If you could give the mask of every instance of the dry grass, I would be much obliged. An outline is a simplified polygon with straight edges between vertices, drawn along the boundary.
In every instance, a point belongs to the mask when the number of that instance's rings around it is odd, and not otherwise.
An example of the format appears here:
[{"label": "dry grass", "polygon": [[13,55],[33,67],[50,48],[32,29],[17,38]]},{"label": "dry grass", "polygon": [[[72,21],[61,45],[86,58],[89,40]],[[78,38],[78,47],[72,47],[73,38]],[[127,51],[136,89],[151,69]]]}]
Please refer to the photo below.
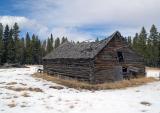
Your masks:
[{"label": "dry grass", "polygon": [[43,90],[39,88],[34,88],[28,87],[30,88],[22,87],[14,87],[11,86],[7,87],[4,88],[15,91],[28,91],[39,92],[43,92]]},{"label": "dry grass", "polygon": [[112,83],[95,84],[93,84],[95,85],[84,82],[82,82],[75,80],[62,79],[54,76],[50,76],[44,73],[40,74],[42,73],[36,73],[32,76],[39,78],[41,78],[48,81],[52,81],[52,82],[66,86],[70,88],[81,89],[96,90],[112,89],[119,89],[128,87],[132,87],[141,85],[152,82],[157,81],[156,79],[149,77],[151,78],[142,78],[127,80],[120,81]]},{"label": "dry grass", "polygon": [[16,107],[16,104],[14,100],[13,100],[7,105],[11,108]]},{"label": "dry grass", "polygon": [[157,68],[149,67],[144,68],[147,70],[160,70],[160,68]]},{"label": "dry grass", "polygon": [[14,97],[13,95],[13,98],[17,98],[19,97],[15,95]]},{"label": "dry grass", "polygon": [[0,84],[5,84],[7,82],[0,82]]},{"label": "dry grass", "polygon": [[18,83],[16,82],[9,82],[11,83],[7,83],[7,85],[14,85]]},{"label": "dry grass", "polygon": [[22,83],[18,83],[24,86],[27,86],[27,84]]},{"label": "dry grass", "polygon": [[60,90],[65,88],[61,86],[60,86],[50,86],[49,88],[57,89]]},{"label": "dry grass", "polygon": [[21,105],[22,108],[27,107],[26,105]]},{"label": "dry grass", "polygon": [[68,108],[73,109],[75,107],[72,105]]},{"label": "dry grass", "polygon": [[21,96],[26,97],[30,97],[29,93],[25,92],[24,91],[21,95]]},{"label": "dry grass", "polygon": [[9,99],[9,100],[13,98],[11,97],[2,97],[2,99]]}]

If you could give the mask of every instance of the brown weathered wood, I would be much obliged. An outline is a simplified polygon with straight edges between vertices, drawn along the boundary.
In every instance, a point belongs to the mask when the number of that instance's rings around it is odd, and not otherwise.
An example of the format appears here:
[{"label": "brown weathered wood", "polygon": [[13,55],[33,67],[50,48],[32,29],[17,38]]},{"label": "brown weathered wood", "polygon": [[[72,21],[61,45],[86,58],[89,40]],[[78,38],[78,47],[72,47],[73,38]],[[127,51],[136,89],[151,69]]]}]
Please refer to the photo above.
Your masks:
[{"label": "brown weathered wood", "polygon": [[[129,67],[134,67],[139,70],[136,74],[137,77],[141,77],[145,76],[145,68],[143,58],[134,51],[129,47],[124,39],[120,36],[115,34],[109,42],[107,42],[105,46],[98,53],[94,58],[62,58],[48,59],[44,59],[43,62],[44,68],[44,72],[64,78],[70,78],[85,81],[87,81],[91,83],[96,83],[111,82],[119,80],[121,80],[126,77],[125,76],[129,77],[135,73],[129,71],[128,69],[124,76],[122,70],[122,67],[129,69]],[[124,61],[123,62],[119,62],[117,54],[117,50],[122,52]],[[89,49],[86,51],[90,51]]]},{"label": "brown weathered wood", "polygon": [[[136,67],[140,70],[137,74],[138,75],[144,76],[144,69],[143,58],[138,55],[132,50],[127,46],[126,45],[125,41],[120,38],[114,37],[104,49],[97,55],[95,59],[96,59],[95,64],[95,79],[98,81],[104,82],[105,81],[115,81],[117,76],[119,76],[120,76],[120,73],[118,73],[119,75],[118,75],[115,73],[116,69],[115,66],[127,67],[131,66]],[[124,62],[120,63],[118,62],[117,55],[117,51],[122,51],[124,58]],[[109,53],[110,57],[106,57]]]}]

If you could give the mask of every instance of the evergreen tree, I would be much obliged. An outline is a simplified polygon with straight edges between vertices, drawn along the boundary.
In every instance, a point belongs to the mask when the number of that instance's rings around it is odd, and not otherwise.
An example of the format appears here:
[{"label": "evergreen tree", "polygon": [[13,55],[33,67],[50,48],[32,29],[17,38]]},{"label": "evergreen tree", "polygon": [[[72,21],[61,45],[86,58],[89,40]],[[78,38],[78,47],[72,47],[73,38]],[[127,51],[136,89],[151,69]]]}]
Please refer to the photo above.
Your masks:
[{"label": "evergreen tree", "polygon": [[143,27],[139,35],[137,33],[133,39],[133,43],[132,45],[133,49],[134,49],[143,56],[144,56],[145,62],[146,65],[149,66],[160,66],[160,43],[159,45],[160,36],[155,25],[151,25],[153,26],[151,27],[149,37],[147,37],[147,34],[145,28]]},{"label": "evergreen tree", "polygon": [[8,47],[9,33],[9,27],[10,26],[6,25],[4,30],[3,39],[4,51],[2,59],[2,63],[6,63],[7,62],[7,58],[8,54],[7,56],[8,51],[7,47]]},{"label": "evergreen tree", "polygon": [[59,37],[55,39],[55,48],[56,48],[60,45],[60,41]]},{"label": "evergreen tree", "polygon": [[26,60],[25,58],[26,62],[25,60],[26,64],[31,64],[32,62],[32,55],[31,51],[32,53],[31,48],[31,41],[29,33],[27,32],[26,36],[25,40],[26,38],[26,50],[25,48],[26,52],[25,50],[26,54],[25,52],[26,56]]},{"label": "evergreen tree", "polygon": [[68,39],[64,37],[62,37],[62,39],[61,44],[62,44],[68,41]]},{"label": "evergreen tree", "polygon": [[134,38],[133,39],[133,45],[132,43],[133,50],[134,48],[137,52],[138,50],[138,40],[139,36],[138,33],[136,33]]},{"label": "evergreen tree", "polygon": [[95,41],[95,42],[99,42],[99,38],[97,37]]},{"label": "evergreen tree", "polygon": [[51,44],[52,51],[53,49],[53,45],[54,41],[52,33],[50,38],[51,42],[52,46]]},{"label": "evergreen tree", "polygon": [[37,51],[35,47],[36,39],[36,37],[33,33],[31,43],[31,53],[30,53],[32,56],[32,62],[31,60],[32,64],[35,64],[36,58],[36,51]]},{"label": "evergreen tree", "polygon": [[138,48],[137,48],[139,53],[141,53],[142,57],[143,55],[145,59],[146,55],[146,45],[147,37],[147,33],[144,27],[142,27],[142,29],[139,35],[138,42]]},{"label": "evergreen tree", "polygon": [[3,38],[3,26],[1,22],[0,25],[0,38]]},{"label": "evergreen tree", "polygon": [[150,65],[155,66],[159,65],[158,64],[158,60],[159,50],[160,52],[158,42],[159,37],[157,29],[155,25],[152,25],[151,29],[150,30],[150,34],[148,40],[148,54],[150,61],[152,64]]},{"label": "evergreen tree", "polygon": [[47,53],[50,53],[53,49],[53,43],[52,38],[48,38],[47,41]]},{"label": "evergreen tree", "polygon": [[50,42],[50,46],[51,52],[53,49],[53,45],[54,41],[53,36],[51,33]]},{"label": "evergreen tree", "polygon": [[35,36],[33,33],[32,40],[32,64],[40,64],[41,60],[40,62],[41,54],[41,44],[39,38],[38,40],[38,36]]},{"label": "evergreen tree", "polygon": [[146,61],[146,65],[151,66],[152,64],[152,55],[153,57],[152,52],[152,43],[149,37],[147,40],[147,47],[146,51],[147,49],[146,54],[147,54]]},{"label": "evergreen tree", "polygon": [[41,46],[41,42],[38,37],[39,36],[36,36],[36,40],[35,47],[37,51],[36,58],[36,64],[40,64],[42,59]]},{"label": "evergreen tree", "polygon": [[47,52],[46,51],[46,47],[47,43],[46,45],[46,40],[44,40],[41,45],[41,53],[43,58],[45,56]]},{"label": "evergreen tree", "polygon": [[157,29],[155,25],[152,25],[151,30],[150,28],[150,33],[149,38],[151,41],[153,46],[154,44],[156,46],[158,43],[158,38],[159,38]]},{"label": "evergreen tree", "polygon": [[158,54],[158,65],[160,68],[160,34],[159,32],[158,43],[158,51],[159,49]]},{"label": "evergreen tree", "polygon": [[10,29],[9,34],[8,42],[7,47],[7,58],[6,56],[7,60],[7,63],[15,63],[15,47],[14,49],[15,44],[13,38],[13,29]]},{"label": "evergreen tree", "polygon": [[0,66],[2,63],[2,59],[4,51],[3,40],[3,26],[0,22]]},{"label": "evergreen tree", "polygon": [[19,59],[21,59],[21,49],[20,48],[21,44],[20,46],[19,32],[20,32],[19,27],[17,23],[15,23],[13,27],[13,36],[15,44],[14,47],[15,45],[15,62],[19,62]]},{"label": "evergreen tree", "polygon": [[26,59],[26,55],[25,42],[24,38],[21,38],[20,43],[20,54],[21,58],[20,56],[20,62],[21,64],[25,64]]},{"label": "evergreen tree", "polygon": [[131,36],[128,36],[127,41],[130,47],[132,46],[132,41]]}]

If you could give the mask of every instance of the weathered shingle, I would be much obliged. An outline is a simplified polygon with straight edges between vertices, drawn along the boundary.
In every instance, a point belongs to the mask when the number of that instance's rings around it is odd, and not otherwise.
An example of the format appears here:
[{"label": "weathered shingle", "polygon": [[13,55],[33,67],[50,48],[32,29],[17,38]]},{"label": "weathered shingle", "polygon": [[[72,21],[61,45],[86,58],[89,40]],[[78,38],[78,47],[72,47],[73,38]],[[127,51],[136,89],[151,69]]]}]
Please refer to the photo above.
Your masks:
[{"label": "weathered shingle", "polygon": [[112,34],[112,35],[105,39],[97,42],[84,42],[76,44],[75,43],[67,42],[61,45],[53,51],[44,57],[43,59],[51,59],[66,58],[71,58],[76,59],[85,58],[83,59],[94,58],[107,44],[116,34],[120,35],[120,34],[117,30],[116,32]]}]

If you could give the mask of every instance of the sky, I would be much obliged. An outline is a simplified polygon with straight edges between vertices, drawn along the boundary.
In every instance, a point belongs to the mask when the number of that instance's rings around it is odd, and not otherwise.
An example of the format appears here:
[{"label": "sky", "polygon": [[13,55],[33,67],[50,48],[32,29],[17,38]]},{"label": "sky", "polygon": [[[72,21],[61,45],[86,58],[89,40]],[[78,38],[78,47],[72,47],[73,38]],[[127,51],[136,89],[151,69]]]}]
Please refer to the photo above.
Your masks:
[{"label": "sky", "polygon": [[106,37],[110,35],[117,30],[120,31],[123,36],[134,36],[135,33],[140,31],[143,25],[147,29],[148,33],[152,24],[156,25],[159,30],[160,26],[160,13],[159,15],[160,7],[160,0],[0,0],[0,22],[4,25],[9,24],[7,25],[12,26],[16,21],[19,25],[21,30],[21,36],[25,36],[25,32],[29,32],[30,34],[34,33],[42,39],[47,39],[50,35],[52,33],[54,37],[60,37],[65,36],[69,38],[69,40],[79,41],[92,40],[96,39],[97,37],[101,38]]}]

